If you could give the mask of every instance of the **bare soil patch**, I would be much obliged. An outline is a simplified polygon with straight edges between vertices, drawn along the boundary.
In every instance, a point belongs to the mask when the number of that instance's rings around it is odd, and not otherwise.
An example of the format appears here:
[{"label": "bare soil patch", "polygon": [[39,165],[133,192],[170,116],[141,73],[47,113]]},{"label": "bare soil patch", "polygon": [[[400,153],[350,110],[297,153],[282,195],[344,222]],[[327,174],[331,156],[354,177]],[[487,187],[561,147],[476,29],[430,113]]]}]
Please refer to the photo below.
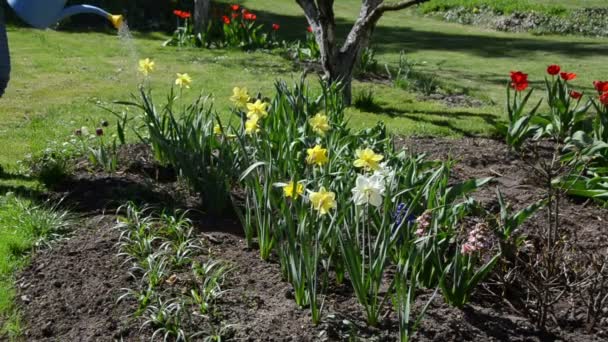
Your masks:
[{"label": "bare soil patch", "polygon": [[[18,278],[19,303],[26,326],[25,341],[149,341],[152,332],[148,329],[140,330],[141,320],[130,315],[136,310],[134,301],[116,301],[124,289],[134,284],[122,259],[116,255],[119,232],[112,228],[115,222],[115,209],[129,200],[163,207],[198,208],[197,196],[189,193],[176,179],[171,169],[156,166],[147,147],[136,145],[121,151],[122,169],[113,175],[88,171],[84,165],[71,180],[59,185],[47,195],[51,198],[65,197],[65,204],[83,215],[82,225],[77,228],[72,237],[34,255],[31,263]],[[369,341],[397,341],[398,328],[395,314],[390,310],[379,328],[366,328],[364,316],[349,285],[331,287],[324,295],[324,320],[316,327],[311,324],[308,310],[298,308],[292,298],[291,286],[281,278],[278,261],[263,262],[257,256],[257,251],[247,249],[237,221],[232,217],[210,217],[195,209],[192,216],[195,227],[209,248],[205,256],[226,261],[233,267],[224,286],[228,291],[219,303],[217,317],[231,326],[228,340],[245,341],[346,341],[354,337]],[[602,321],[594,331],[585,331],[582,308],[571,310],[566,297],[559,319],[561,330],[553,326],[551,335],[541,334],[527,318],[480,288],[470,304],[465,310],[450,308],[438,295],[433,302],[415,339],[419,341],[604,341],[608,338],[608,322]],[[444,159],[450,157],[459,161],[454,170],[454,180],[476,177],[495,177],[495,181],[474,196],[491,207],[496,206],[494,192],[496,186],[500,187],[508,201],[516,207],[522,207],[542,195],[542,191],[533,174],[516,158],[508,153],[503,142],[487,139],[462,139],[413,138],[398,140],[398,144],[414,152],[425,152],[432,158]],[[608,246],[608,210],[600,209],[596,204],[570,199],[561,204],[563,218],[578,243],[600,251]],[[544,224],[544,216],[537,214],[524,228],[531,233]],[[423,305],[432,292],[425,292],[418,297],[417,308]]]}]

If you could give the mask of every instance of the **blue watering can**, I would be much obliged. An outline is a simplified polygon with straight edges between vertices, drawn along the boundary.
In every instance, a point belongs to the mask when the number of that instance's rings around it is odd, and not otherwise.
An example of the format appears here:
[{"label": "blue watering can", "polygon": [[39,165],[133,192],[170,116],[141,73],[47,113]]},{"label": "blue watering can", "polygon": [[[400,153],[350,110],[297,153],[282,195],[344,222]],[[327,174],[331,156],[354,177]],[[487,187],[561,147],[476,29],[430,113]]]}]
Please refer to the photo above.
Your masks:
[{"label": "blue watering can", "polygon": [[[113,15],[99,8],[88,5],[76,5],[65,8],[67,0],[8,0],[7,2],[21,19],[33,27],[41,29],[46,28],[59,21],[67,17],[77,14],[96,14],[107,18],[113,25],[118,30],[124,21],[122,15]],[[0,98],[4,92],[10,77],[10,59],[4,17],[2,11],[2,0],[0,0]]]}]

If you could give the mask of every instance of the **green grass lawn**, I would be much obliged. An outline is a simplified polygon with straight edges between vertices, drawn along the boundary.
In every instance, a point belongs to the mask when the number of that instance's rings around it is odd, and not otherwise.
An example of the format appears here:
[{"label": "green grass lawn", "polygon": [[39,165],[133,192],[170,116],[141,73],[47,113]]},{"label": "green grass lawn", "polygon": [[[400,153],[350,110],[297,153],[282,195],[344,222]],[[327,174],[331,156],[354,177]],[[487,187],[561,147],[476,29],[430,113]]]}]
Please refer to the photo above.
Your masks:
[{"label": "green grass lawn", "polygon": [[[12,27],[9,32],[13,66],[11,87],[0,101],[0,164],[7,171],[0,175],[0,194],[9,191],[21,192],[36,191],[37,181],[15,175],[19,160],[29,153],[42,149],[52,140],[64,141],[75,129],[84,125],[93,129],[102,118],[114,120],[102,107],[112,106],[111,101],[128,99],[142,80],[136,70],[137,59],[149,57],[155,60],[157,67],[150,80],[157,99],[162,99],[173,82],[177,72],[188,72],[195,81],[187,96],[193,98],[201,92],[214,94],[217,109],[226,117],[229,105],[228,98],[234,86],[246,86],[253,92],[272,93],[275,78],[297,79],[301,72],[283,57],[264,52],[165,48],[160,45],[167,37],[157,33],[134,34],[134,48],[109,33],[43,31]],[[410,12],[390,13],[383,18],[375,33],[374,48],[380,63],[396,64],[402,50],[412,59],[425,63],[421,70],[436,74],[440,81],[456,89],[466,89],[471,95],[484,100],[489,105],[479,108],[449,108],[441,103],[419,101],[419,95],[380,84],[354,83],[354,94],[372,86],[380,108],[372,114],[349,108],[353,127],[366,127],[382,119],[394,133],[409,135],[431,135],[452,136],[492,134],[492,123],[502,119],[506,84],[510,70],[522,70],[529,73],[534,87],[541,84],[547,64],[557,63],[580,75],[573,83],[584,90],[591,91],[594,79],[608,79],[608,39],[501,33],[419,17]],[[303,39],[307,24],[295,2],[290,0],[250,0],[243,3],[257,12],[263,22],[281,24],[281,36],[288,40]],[[358,10],[359,0],[342,0],[336,2],[339,33],[346,34]],[[0,317],[8,311],[3,303],[11,302],[10,286],[0,287]],[[0,237],[15,233],[14,228],[4,225],[0,227]],[[561,1],[570,4],[597,5],[602,1]],[[0,260],[6,256],[0,244]],[[7,211],[0,208],[0,218]]]}]

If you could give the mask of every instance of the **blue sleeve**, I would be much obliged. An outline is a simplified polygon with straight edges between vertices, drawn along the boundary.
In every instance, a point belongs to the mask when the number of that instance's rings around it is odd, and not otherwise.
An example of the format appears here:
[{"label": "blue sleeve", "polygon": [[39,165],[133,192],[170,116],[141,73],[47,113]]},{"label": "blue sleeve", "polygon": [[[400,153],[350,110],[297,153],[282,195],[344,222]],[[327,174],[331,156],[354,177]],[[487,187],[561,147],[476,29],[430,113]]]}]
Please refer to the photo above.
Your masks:
[{"label": "blue sleeve", "polygon": [[0,96],[1,98],[9,82],[11,65],[10,64],[10,59],[8,43],[5,24],[5,20],[3,10],[4,1],[0,1]]}]

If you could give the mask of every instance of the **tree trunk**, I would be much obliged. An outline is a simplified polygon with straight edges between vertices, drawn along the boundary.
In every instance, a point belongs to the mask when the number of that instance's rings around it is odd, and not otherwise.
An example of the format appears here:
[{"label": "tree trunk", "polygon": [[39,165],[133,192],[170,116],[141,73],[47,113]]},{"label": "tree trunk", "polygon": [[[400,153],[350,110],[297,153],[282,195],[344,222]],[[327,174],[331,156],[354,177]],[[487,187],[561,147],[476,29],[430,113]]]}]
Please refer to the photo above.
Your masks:
[{"label": "tree trunk", "polygon": [[206,29],[209,21],[210,11],[210,0],[194,0],[194,17],[193,26],[194,34],[199,35],[197,34],[203,33]]},{"label": "tree trunk", "polygon": [[382,0],[362,0],[360,12],[342,47],[338,47],[336,41],[336,26],[333,8],[334,0],[294,0],[302,8],[309,24],[312,28],[321,53],[321,62],[324,72],[324,78],[330,82],[341,82],[343,86],[344,101],[346,105],[350,105],[352,101],[352,77],[355,64],[362,50],[368,46],[374,29],[379,19],[385,12],[402,10],[426,2],[430,0],[398,0],[386,2]]}]

